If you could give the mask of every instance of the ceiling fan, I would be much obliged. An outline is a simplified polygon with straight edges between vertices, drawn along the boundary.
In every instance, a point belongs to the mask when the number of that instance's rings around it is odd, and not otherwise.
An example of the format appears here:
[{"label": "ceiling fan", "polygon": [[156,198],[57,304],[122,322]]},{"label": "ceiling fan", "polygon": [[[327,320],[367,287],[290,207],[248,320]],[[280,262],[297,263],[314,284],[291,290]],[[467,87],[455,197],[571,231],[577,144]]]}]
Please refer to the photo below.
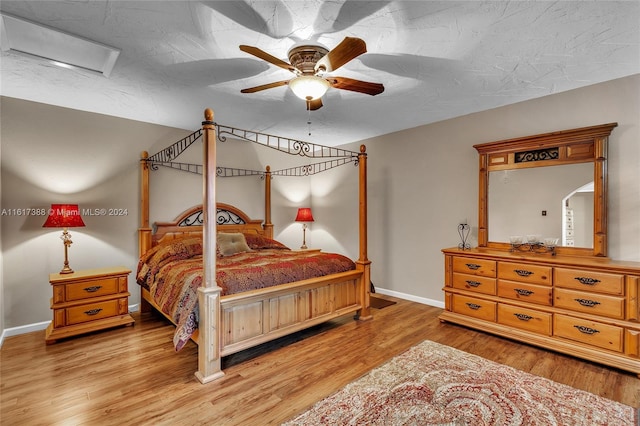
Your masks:
[{"label": "ceiling fan", "polygon": [[330,51],[319,45],[302,45],[294,46],[288,53],[290,64],[271,55],[256,47],[244,45],[240,45],[240,50],[253,55],[272,64],[292,72],[296,75],[288,80],[279,81],[241,90],[241,93],[253,93],[272,88],[288,85],[296,96],[306,101],[307,110],[316,110],[322,107],[322,97],[330,87],[373,95],[381,94],[384,90],[383,84],[362,81],[345,77],[340,77],[328,75],[353,59],[366,52],[366,44],[361,38],[346,37],[340,44]]}]

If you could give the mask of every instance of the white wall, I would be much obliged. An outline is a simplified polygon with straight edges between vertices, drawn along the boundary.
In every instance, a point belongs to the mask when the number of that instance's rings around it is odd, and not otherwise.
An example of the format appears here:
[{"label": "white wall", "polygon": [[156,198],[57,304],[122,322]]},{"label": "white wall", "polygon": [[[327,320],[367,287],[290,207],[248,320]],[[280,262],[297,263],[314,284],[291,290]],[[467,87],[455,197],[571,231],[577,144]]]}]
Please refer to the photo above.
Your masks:
[{"label": "white wall", "polygon": [[[609,203],[609,252],[611,259],[640,261],[640,110],[640,74],[629,77],[403,131],[364,141],[369,155],[369,257],[372,262],[372,280],[378,288],[433,301],[443,301],[443,258],[440,249],[458,245],[457,224],[466,219],[473,229],[472,245],[477,245],[478,156],[472,145],[505,139],[614,122],[618,123],[611,136],[608,152]],[[357,187],[357,176],[347,176],[340,189],[324,197],[313,197],[314,206],[321,203],[331,206],[323,211],[323,222],[344,245],[351,257],[357,255],[357,227],[345,219],[358,210],[352,199]],[[333,183],[333,178],[319,175],[312,180],[313,188]],[[358,144],[347,146],[355,150]],[[314,223],[313,239],[317,227]]]},{"label": "white wall", "polygon": [[[86,227],[69,229],[74,241],[69,250],[70,265],[75,270],[120,265],[135,270],[137,263],[137,230],[139,219],[138,193],[139,183],[138,161],[140,152],[148,149],[158,141],[177,140],[187,131],[9,98],[2,96],[1,159],[2,192],[1,205],[2,209],[48,209],[52,203],[77,203],[81,209],[121,208],[126,213],[118,216],[83,216]],[[61,229],[42,228],[46,215],[9,215],[2,216],[1,228],[2,238],[3,312],[4,328],[12,328],[51,320],[52,314],[48,304],[53,292],[48,280],[49,273],[61,271],[64,258]],[[139,303],[139,292],[131,274],[129,281],[132,295],[129,304]]]}]

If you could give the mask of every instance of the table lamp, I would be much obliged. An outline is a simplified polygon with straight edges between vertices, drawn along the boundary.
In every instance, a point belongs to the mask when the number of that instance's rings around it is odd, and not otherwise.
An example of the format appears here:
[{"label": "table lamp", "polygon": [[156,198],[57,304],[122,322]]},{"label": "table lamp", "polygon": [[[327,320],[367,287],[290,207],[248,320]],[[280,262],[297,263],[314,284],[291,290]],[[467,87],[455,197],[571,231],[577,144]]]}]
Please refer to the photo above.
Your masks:
[{"label": "table lamp", "polygon": [[307,249],[306,242],[306,234],[307,222],[313,222],[314,220],[311,209],[309,208],[299,208],[297,214],[295,221],[298,222],[303,222],[303,241],[301,249]]},{"label": "table lamp", "polygon": [[78,206],[77,204],[52,204],[47,218],[42,227],[63,228],[63,232],[61,238],[64,245],[64,265],[59,274],[67,274],[75,272],[70,268],[68,258],[68,247],[72,244],[71,235],[66,228],[73,227],[84,227],[85,225],[81,217]]}]

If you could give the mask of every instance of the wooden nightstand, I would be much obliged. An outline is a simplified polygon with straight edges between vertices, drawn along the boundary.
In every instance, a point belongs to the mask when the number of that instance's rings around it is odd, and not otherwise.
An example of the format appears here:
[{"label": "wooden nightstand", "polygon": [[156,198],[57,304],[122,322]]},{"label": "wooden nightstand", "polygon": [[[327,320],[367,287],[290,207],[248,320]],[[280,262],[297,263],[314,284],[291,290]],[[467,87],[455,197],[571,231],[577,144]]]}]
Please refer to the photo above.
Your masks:
[{"label": "wooden nightstand", "polygon": [[128,314],[128,274],[132,271],[123,267],[109,267],[103,268],[77,271],[70,274],[51,273],[49,277],[49,281],[53,287],[53,295],[50,306],[53,311],[53,320],[46,330],[45,339],[47,344],[55,343],[59,339],[121,325],[130,325],[134,323],[134,319]]}]

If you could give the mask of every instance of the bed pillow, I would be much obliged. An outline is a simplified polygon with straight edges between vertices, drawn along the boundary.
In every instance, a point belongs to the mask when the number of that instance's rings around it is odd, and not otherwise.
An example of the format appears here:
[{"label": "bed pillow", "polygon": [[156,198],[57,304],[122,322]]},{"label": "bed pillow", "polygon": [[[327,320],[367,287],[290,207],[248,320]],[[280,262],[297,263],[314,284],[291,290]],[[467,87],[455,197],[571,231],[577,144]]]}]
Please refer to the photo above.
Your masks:
[{"label": "bed pillow", "polygon": [[247,244],[244,234],[240,233],[218,233],[217,238],[218,252],[223,256],[229,256],[238,253],[244,252],[251,251],[251,249]]},{"label": "bed pillow", "polygon": [[268,249],[275,249],[290,250],[290,248],[281,243],[277,241],[258,234],[252,233],[245,233],[244,235],[248,246],[253,250]]},{"label": "bed pillow", "polygon": [[187,259],[202,255],[202,238],[190,236],[188,237],[178,238],[165,241],[153,247],[141,256],[139,260],[136,278],[138,283],[142,285],[149,284],[153,279],[155,274],[164,266],[168,263],[178,260]]}]

